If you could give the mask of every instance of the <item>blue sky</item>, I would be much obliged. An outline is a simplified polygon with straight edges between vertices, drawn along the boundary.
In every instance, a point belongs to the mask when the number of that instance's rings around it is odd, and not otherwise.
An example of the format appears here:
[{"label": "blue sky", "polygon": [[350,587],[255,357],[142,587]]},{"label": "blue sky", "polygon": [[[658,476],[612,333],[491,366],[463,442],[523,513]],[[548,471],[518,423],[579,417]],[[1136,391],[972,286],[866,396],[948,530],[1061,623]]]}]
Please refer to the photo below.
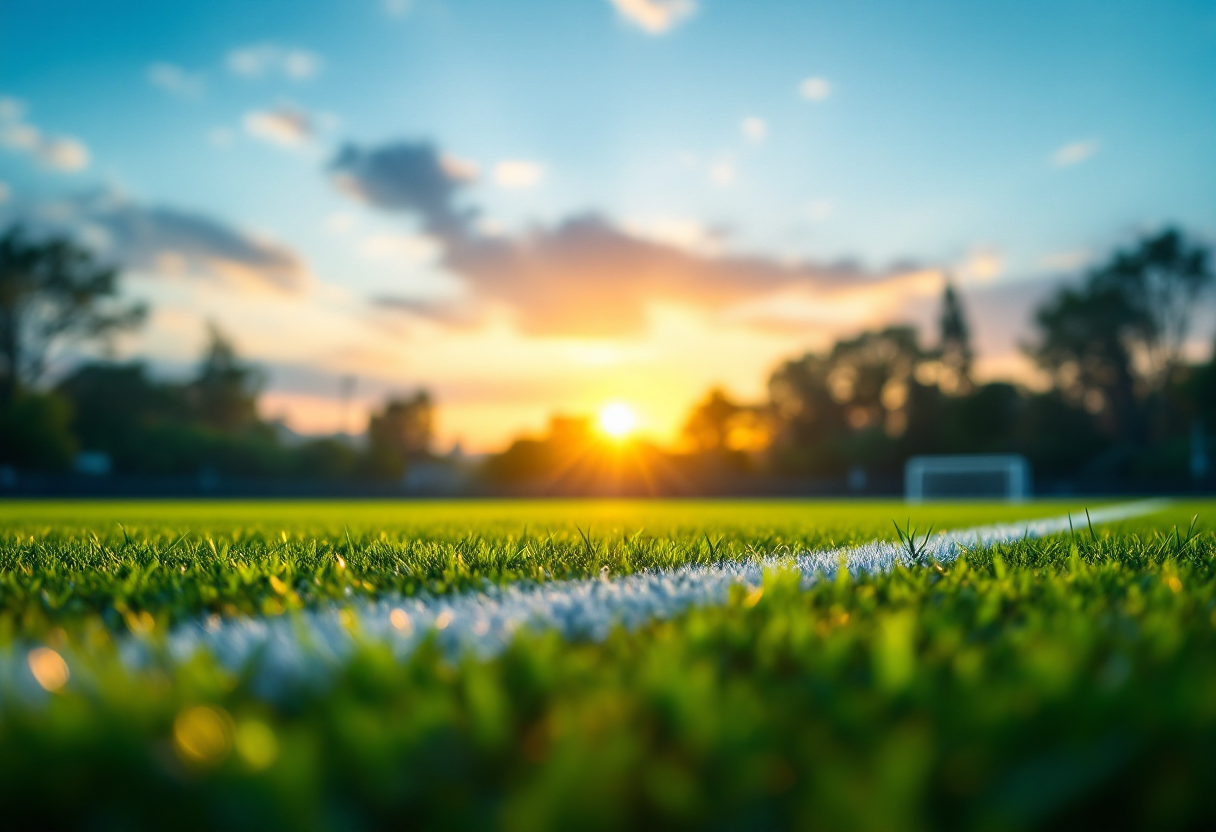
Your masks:
[{"label": "blue sky", "polygon": [[[158,309],[149,329],[122,346],[171,370],[192,359],[208,318],[215,318],[273,375],[268,408],[305,430],[335,427],[337,377],[358,374],[362,404],[421,383],[436,390],[445,437],[485,447],[540,424],[552,410],[593,409],[606,399],[629,398],[657,436],[670,436],[688,402],[712,382],[754,397],[778,359],[886,319],[929,321],[941,273],[951,271],[971,300],[988,372],[1016,372],[1029,309],[1047,285],[1144,232],[1171,221],[1210,241],[1216,236],[1216,7],[1209,2],[750,2],[719,0],[415,0],[411,2],[0,2],[0,93],[8,102],[0,129],[0,174],[6,219],[35,217],[67,224],[129,267],[131,289]],[[362,150],[425,146],[454,187],[440,196],[456,211],[477,212],[460,240],[434,233],[416,191],[389,205],[371,195],[368,181],[336,182],[333,161],[347,144]],[[606,261],[641,275],[617,294],[611,270],[567,308],[588,320],[587,332],[556,322],[543,297],[563,297],[567,281],[585,280],[576,248],[588,243]],[[471,234],[533,261],[518,269],[493,262]],[[569,229],[571,219],[598,217],[590,235]],[[763,262],[718,271],[723,257]],[[796,276],[769,273],[793,262],[805,265]],[[731,286],[698,294],[701,279]],[[639,239],[655,250],[619,254]]]}]

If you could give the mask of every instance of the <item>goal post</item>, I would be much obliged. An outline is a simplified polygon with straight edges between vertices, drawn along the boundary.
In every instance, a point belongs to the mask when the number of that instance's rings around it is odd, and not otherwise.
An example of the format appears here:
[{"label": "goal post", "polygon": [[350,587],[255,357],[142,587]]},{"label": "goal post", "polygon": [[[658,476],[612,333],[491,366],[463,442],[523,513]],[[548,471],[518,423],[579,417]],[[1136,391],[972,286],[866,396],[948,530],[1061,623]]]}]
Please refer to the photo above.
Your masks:
[{"label": "goal post", "polygon": [[907,501],[915,503],[931,500],[958,499],[995,499],[1017,502],[1027,499],[1031,491],[1031,473],[1029,463],[1024,456],[1013,454],[994,454],[990,455],[957,455],[919,456],[910,458],[905,465],[905,496]]}]

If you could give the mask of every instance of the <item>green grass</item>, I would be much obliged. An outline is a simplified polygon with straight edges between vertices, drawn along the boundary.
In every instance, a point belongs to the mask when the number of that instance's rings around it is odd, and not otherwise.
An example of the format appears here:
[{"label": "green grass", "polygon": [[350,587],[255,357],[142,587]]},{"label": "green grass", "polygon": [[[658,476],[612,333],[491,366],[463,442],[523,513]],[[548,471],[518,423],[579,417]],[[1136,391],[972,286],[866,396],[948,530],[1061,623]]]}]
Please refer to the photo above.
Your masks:
[{"label": "green grass", "polygon": [[746,555],[752,549],[820,547],[896,535],[891,520],[941,528],[1057,514],[1076,505],[922,507],[891,504],[573,502],[445,504],[0,504],[0,655],[18,667],[35,639],[82,661],[60,692],[30,696],[9,683],[0,690],[0,798],[12,827],[329,829],[814,828],[847,829],[1212,828],[1216,813],[1208,792],[1216,769],[1216,504],[1178,504],[1154,516],[1075,533],[970,552],[963,561],[799,588],[793,575],[771,573],[761,592],[737,592],[726,607],[698,610],[596,643],[566,643],[550,633],[523,633],[496,659],[446,658],[431,645],[400,662],[383,646],[368,642],[324,684],[272,704],[203,655],[183,666],[161,661],[132,672],[115,655],[125,627],[160,629],[200,609],[230,613],[385,591],[448,590],[481,582],[579,575]]},{"label": "green grass", "polygon": [[113,628],[145,613],[168,625],[202,614],[277,614],[321,602],[394,591],[407,595],[479,588],[486,582],[537,581],[630,573],[640,569],[741,558],[760,553],[826,548],[897,537],[894,523],[940,529],[1061,514],[1079,507],[1076,502],[1027,506],[980,504],[910,507],[900,503],[776,501],[495,501],[491,502],[384,502],[0,503],[0,631],[33,635],[99,614]]}]

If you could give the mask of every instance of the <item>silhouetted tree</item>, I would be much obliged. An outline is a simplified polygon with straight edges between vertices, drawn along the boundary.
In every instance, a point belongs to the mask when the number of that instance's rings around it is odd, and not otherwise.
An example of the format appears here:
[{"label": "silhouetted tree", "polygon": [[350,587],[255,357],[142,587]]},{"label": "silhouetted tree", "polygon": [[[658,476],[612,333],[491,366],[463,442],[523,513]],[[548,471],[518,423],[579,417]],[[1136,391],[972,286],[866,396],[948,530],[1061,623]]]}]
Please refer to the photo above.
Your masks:
[{"label": "silhouetted tree", "polygon": [[729,398],[721,388],[713,388],[705,399],[694,407],[683,428],[683,435],[697,451],[705,453],[719,452],[727,448],[732,425],[744,408]]},{"label": "silhouetted tree", "polygon": [[209,341],[197,375],[188,390],[188,398],[199,421],[205,425],[221,431],[233,432],[248,428],[258,423],[257,398],[264,383],[264,377],[258,368],[240,359],[233,344],[215,324],[208,324]]},{"label": "silhouetted tree", "polygon": [[59,342],[99,339],[142,322],[146,309],[140,304],[125,304],[118,302],[118,271],[98,264],[90,252],[63,238],[33,241],[19,227],[11,227],[0,239],[0,410],[11,406],[20,388],[34,385],[44,373],[50,351]]},{"label": "silhouetted tree", "polygon": [[973,353],[970,341],[970,332],[959,295],[953,285],[948,281],[944,289],[939,324],[938,358],[941,366],[936,382],[943,392],[951,394],[968,393],[972,387],[971,375],[973,359]]},{"label": "silhouetted tree", "polygon": [[1143,358],[1145,377],[1153,389],[1162,389],[1180,363],[1182,348],[1189,333],[1197,301],[1213,282],[1208,250],[1200,245],[1190,243],[1178,229],[1166,229],[1158,235],[1146,238],[1130,250],[1117,252],[1107,264],[1096,271],[1090,278],[1094,288],[1120,292],[1136,315],[1124,335],[1135,358]]},{"label": "silhouetted tree", "polygon": [[89,362],[76,368],[56,385],[55,392],[70,402],[75,413],[73,429],[83,449],[107,452],[118,470],[143,470],[147,468],[141,461],[157,451],[149,441],[149,431],[160,426],[189,423],[191,417],[183,386],[152,380],[144,362],[117,363]]},{"label": "silhouetted tree", "polygon": [[916,329],[908,326],[892,326],[881,330],[864,332],[854,338],[838,341],[829,356],[828,391],[833,400],[843,407],[849,426],[856,430],[881,427],[890,435],[901,435],[907,427],[907,405],[917,367],[928,357],[919,347]]},{"label": "silhouetted tree", "polygon": [[1214,280],[1205,248],[1188,243],[1180,232],[1171,229],[1142,240],[1130,250],[1116,252],[1108,262],[1090,273],[1081,287],[1065,287],[1036,311],[1039,340],[1027,350],[1040,366],[1052,374],[1056,387],[1069,399],[1081,405],[1100,420],[1112,434],[1135,444],[1147,441],[1149,425],[1144,401],[1151,395],[1163,392],[1180,364],[1181,349],[1193,318],[1195,302]]},{"label": "silhouetted tree", "polygon": [[368,431],[368,454],[371,473],[378,476],[397,477],[402,475],[410,461],[429,455],[433,436],[433,403],[427,391],[419,391],[410,399],[393,399],[387,402],[382,412],[370,416]]},{"label": "silhouetted tree", "polygon": [[800,357],[786,361],[771,375],[768,383],[769,399],[779,426],[780,441],[787,446],[809,446],[842,429],[844,425],[844,413],[828,392],[828,377],[831,366],[828,359],[814,353],[807,353]]},{"label": "silhouetted tree", "polygon": [[6,408],[0,411],[0,463],[11,465],[21,469],[44,470],[63,470],[69,467],[78,449],[78,444],[70,429],[72,406],[60,396],[46,394],[22,393]]}]

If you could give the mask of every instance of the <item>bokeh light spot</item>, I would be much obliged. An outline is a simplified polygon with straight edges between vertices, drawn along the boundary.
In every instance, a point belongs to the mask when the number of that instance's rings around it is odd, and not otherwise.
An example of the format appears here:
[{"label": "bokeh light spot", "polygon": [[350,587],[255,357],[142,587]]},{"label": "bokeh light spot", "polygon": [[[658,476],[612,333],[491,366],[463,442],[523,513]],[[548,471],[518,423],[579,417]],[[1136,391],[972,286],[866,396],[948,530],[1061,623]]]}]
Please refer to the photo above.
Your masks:
[{"label": "bokeh light spot", "polygon": [[46,690],[52,692],[57,692],[65,686],[70,676],[70,672],[67,664],[60,654],[50,648],[38,647],[28,653],[28,664],[31,672],[38,684]]},{"label": "bokeh light spot", "polygon": [[236,731],[235,738],[236,751],[253,770],[264,770],[274,763],[279,753],[279,745],[274,731],[266,724],[257,720],[242,721]]},{"label": "bokeh light spot", "polygon": [[209,765],[219,764],[231,750],[233,732],[231,718],[223,710],[205,706],[196,706],[183,710],[174,721],[174,746],[180,758],[187,762]]}]

